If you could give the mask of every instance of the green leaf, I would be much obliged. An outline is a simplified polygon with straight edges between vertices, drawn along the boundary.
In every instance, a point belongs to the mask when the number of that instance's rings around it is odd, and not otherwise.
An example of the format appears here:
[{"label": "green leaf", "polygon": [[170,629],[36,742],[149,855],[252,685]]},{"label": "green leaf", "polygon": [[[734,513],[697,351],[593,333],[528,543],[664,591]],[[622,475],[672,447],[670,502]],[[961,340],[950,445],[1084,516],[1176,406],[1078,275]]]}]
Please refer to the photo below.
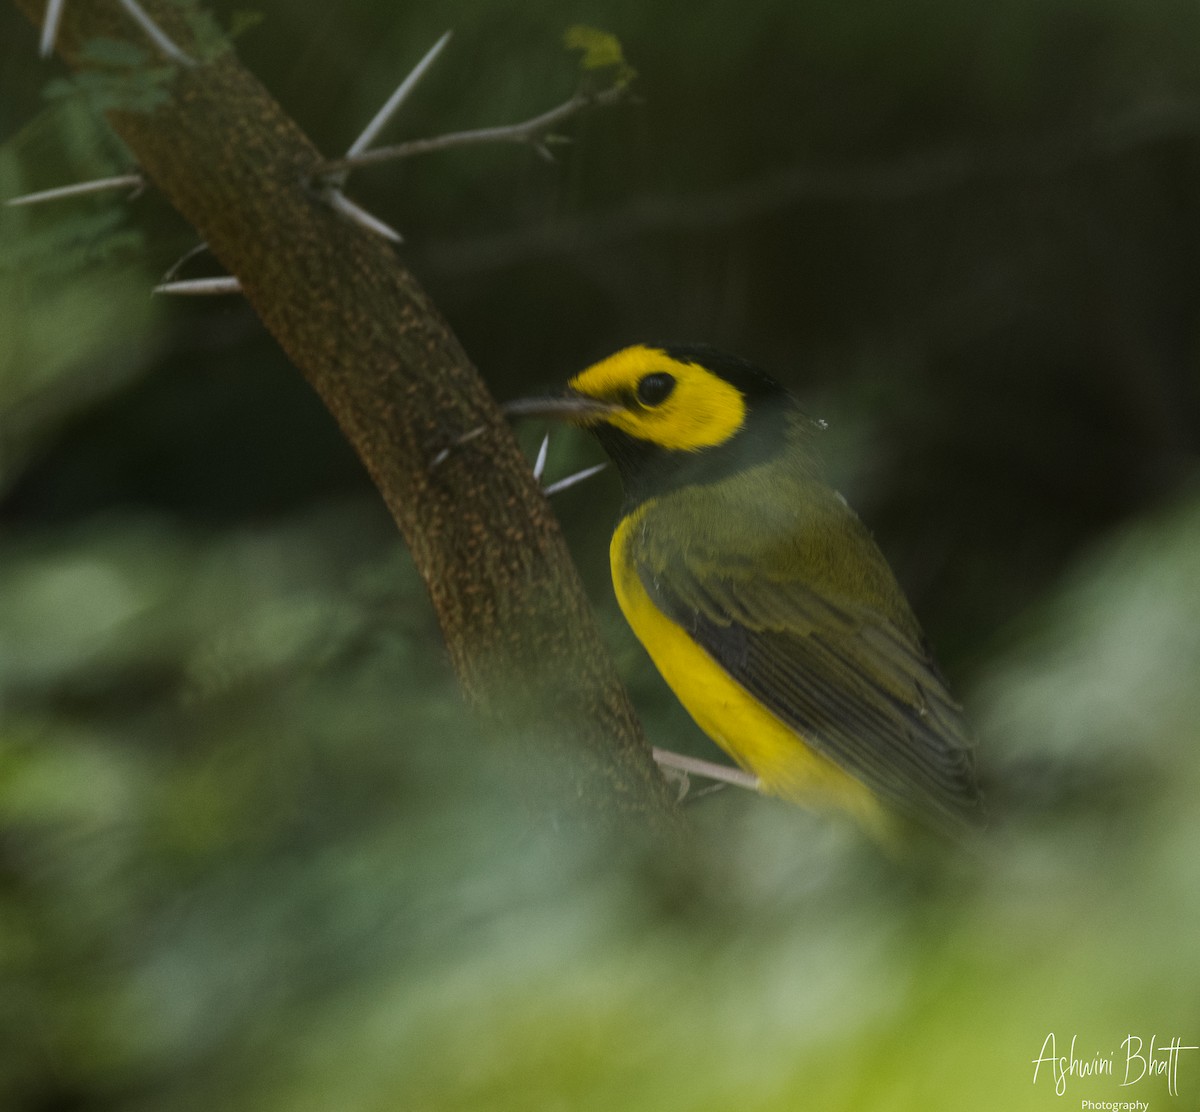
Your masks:
[{"label": "green leaf", "polygon": [[49,101],[63,101],[79,96],[98,113],[113,110],[132,112],[149,113],[169,100],[168,87],[175,74],[175,66],[162,66],[118,73],[112,70],[94,70],[81,72],[68,79],[54,79],[44,87],[42,96]]},{"label": "green leaf", "polygon": [[230,18],[228,35],[231,40],[235,39],[262,23],[265,19],[265,13],[257,10],[247,9],[235,9]]},{"label": "green leaf", "polygon": [[232,50],[232,41],[217,20],[211,13],[190,4],[180,4],[185,10],[185,17],[190,33],[189,51],[202,62],[210,62]]},{"label": "green leaf", "polygon": [[610,71],[614,86],[626,86],[636,75],[636,70],[625,60],[621,43],[615,35],[586,25],[577,24],[568,28],[564,35],[564,44],[567,49],[581,51],[580,67],[586,72]]}]

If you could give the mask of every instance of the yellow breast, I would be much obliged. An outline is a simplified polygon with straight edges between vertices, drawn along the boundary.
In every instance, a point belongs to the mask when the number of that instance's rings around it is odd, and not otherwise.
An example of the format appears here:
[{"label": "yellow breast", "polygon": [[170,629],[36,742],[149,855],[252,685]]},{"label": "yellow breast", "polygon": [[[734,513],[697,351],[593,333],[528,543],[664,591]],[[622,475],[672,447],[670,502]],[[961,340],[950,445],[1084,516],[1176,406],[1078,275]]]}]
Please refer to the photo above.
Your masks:
[{"label": "yellow breast", "polygon": [[624,616],[671,689],[700,728],[742,767],[758,776],[764,791],[808,806],[837,807],[850,812],[868,827],[881,832],[886,822],[881,804],[869,789],[830,760],[813,750],[804,739],[738,684],[692,638],[686,630],[660,612],[646,591],[637,572],[636,552],[640,534],[655,506],[654,500],[644,503],[619,523],[609,548],[615,594]]}]

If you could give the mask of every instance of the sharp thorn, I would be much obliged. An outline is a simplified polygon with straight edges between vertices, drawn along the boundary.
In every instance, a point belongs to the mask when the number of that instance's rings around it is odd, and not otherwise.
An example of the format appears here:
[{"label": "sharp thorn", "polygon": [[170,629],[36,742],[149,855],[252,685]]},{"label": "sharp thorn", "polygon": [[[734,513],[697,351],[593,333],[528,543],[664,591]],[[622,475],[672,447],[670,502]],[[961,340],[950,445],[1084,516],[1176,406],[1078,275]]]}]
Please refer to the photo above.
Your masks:
[{"label": "sharp thorn", "polygon": [[756,791],[762,788],[758,777],[742,769],[654,747],[652,751],[653,758],[660,766],[690,775],[694,775]]},{"label": "sharp thorn", "polygon": [[47,0],[41,32],[39,47],[39,53],[42,58],[47,58],[53,53],[65,0]]},{"label": "sharp thorn", "polygon": [[549,497],[588,479],[606,468],[608,464],[603,462],[575,473],[553,483],[542,489],[545,496]]},{"label": "sharp thorn", "polygon": [[332,208],[353,222],[378,235],[395,243],[403,243],[403,237],[393,228],[352,201],[339,190],[335,189],[328,192],[327,199]]},{"label": "sharp thorn", "polygon": [[448,30],[434,44],[404,79],[354,142],[347,150],[347,157],[355,156],[368,148],[392,117],[400,108],[451,38],[452,31]]},{"label": "sharp thorn", "polygon": [[36,204],[113,189],[123,188],[132,186],[139,190],[144,186],[144,180],[140,174],[129,174],[100,179],[45,190],[8,199],[5,204],[12,207]]},{"label": "sharp thorn", "polygon": [[184,65],[193,66],[197,63],[168,37],[136,0],[117,0],[120,4],[142,29],[164,55]]},{"label": "sharp thorn", "polygon": [[240,281],[234,276],[225,276],[166,282],[156,285],[152,292],[156,294],[169,294],[189,296],[209,296],[241,293]]},{"label": "sharp thorn", "polygon": [[533,477],[539,481],[543,475],[548,455],[548,450],[550,439],[550,435],[547,431],[542,441],[533,468]]}]

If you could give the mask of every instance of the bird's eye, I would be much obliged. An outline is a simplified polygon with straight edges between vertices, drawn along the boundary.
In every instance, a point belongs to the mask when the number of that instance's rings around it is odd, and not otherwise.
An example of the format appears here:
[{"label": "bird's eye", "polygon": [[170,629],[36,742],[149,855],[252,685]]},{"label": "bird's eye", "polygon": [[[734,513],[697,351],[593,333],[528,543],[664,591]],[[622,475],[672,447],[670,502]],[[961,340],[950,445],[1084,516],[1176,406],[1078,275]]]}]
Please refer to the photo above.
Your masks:
[{"label": "bird's eye", "polygon": [[636,395],[639,402],[645,406],[650,407],[657,406],[666,400],[672,392],[676,384],[675,376],[665,372],[648,374],[640,380],[636,389]]}]

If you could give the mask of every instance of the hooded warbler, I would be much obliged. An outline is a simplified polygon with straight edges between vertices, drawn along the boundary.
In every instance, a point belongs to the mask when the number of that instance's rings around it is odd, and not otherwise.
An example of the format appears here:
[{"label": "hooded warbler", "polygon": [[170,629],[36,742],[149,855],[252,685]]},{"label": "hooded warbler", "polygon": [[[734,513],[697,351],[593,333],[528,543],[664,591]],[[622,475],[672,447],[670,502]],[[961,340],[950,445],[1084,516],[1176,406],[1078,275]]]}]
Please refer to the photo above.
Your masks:
[{"label": "hooded warbler", "polygon": [[621,611],[669,686],[703,731],[757,780],[761,791],[806,805],[841,807],[882,838],[908,823],[943,831],[969,826],[982,810],[969,732],[903,593],[874,540],[845,500],[823,478],[816,445],[823,426],[807,418],[783,386],[751,364],[704,346],[634,346],[622,350],[572,377],[563,396],[510,402],[510,414],[553,416],[588,428],[615,462],[626,496],[610,547],[612,579]]}]

